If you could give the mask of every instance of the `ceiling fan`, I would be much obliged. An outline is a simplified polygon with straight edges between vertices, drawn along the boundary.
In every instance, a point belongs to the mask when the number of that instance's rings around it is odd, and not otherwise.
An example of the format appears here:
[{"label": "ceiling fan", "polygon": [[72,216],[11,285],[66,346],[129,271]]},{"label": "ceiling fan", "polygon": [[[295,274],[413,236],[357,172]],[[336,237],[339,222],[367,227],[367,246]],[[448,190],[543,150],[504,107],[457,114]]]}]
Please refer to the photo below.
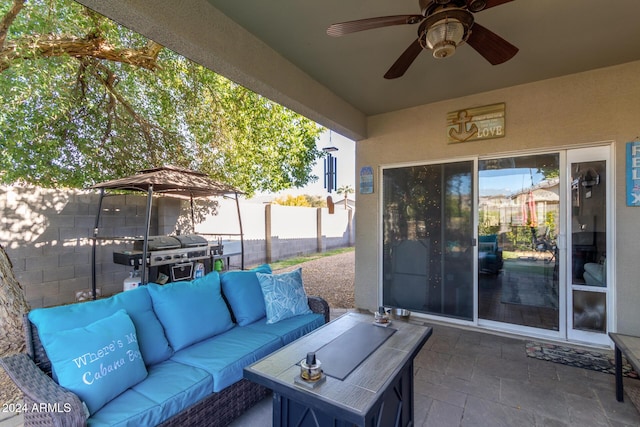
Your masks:
[{"label": "ceiling fan", "polygon": [[384,76],[387,79],[394,79],[402,76],[423,49],[431,49],[435,58],[445,58],[454,54],[457,47],[466,42],[489,62],[493,65],[501,64],[509,60],[518,52],[518,48],[491,31],[474,21],[474,13],[509,2],[514,0],[419,0],[422,15],[400,15],[371,18],[333,24],[326,30],[329,36],[337,37],[356,32],[395,25],[416,24],[420,23],[418,30],[418,37],[402,54],[391,67]]}]

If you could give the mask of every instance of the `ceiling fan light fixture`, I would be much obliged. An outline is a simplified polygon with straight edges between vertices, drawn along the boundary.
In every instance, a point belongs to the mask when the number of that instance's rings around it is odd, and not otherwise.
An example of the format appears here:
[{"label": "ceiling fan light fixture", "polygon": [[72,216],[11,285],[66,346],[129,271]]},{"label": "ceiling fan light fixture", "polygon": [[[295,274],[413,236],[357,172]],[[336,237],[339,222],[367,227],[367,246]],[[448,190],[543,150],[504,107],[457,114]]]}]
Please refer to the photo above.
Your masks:
[{"label": "ceiling fan light fixture", "polygon": [[426,33],[426,45],[432,50],[434,58],[445,58],[451,56],[455,53],[456,47],[463,41],[465,34],[465,26],[458,20],[454,18],[445,18],[430,26]]}]

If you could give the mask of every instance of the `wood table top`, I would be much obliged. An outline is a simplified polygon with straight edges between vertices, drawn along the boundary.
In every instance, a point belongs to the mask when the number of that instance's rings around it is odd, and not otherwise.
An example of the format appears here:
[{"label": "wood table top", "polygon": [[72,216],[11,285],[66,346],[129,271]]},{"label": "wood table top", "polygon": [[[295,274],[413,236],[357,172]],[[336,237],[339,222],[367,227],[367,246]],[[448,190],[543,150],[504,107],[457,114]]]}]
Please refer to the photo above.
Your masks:
[{"label": "wood table top", "polygon": [[621,350],[624,354],[629,363],[632,365],[637,372],[640,372],[640,337],[616,333],[609,333],[609,335],[614,342]]}]

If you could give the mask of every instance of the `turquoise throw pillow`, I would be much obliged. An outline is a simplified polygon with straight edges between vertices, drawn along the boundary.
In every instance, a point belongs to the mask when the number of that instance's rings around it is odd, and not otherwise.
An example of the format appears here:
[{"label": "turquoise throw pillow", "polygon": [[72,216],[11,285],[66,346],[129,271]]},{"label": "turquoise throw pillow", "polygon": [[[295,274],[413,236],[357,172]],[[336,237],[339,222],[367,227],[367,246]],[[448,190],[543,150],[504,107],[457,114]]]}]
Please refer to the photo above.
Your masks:
[{"label": "turquoise throw pillow", "polygon": [[237,323],[241,326],[245,326],[265,317],[266,313],[264,298],[256,273],[271,273],[272,271],[268,264],[263,264],[252,270],[244,271],[232,271],[222,274],[220,278],[224,295],[227,299],[235,317]]},{"label": "turquoise throw pillow", "polygon": [[169,341],[175,352],[192,344],[221,333],[233,327],[230,314],[221,294],[220,281],[218,273],[214,271],[201,278],[190,281],[174,282],[163,286],[151,283],[147,285],[153,302],[154,309],[163,326]]},{"label": "turquoise throw pillow", "polygon": [[93,414],[118,395],[146,378],[147,371],[139,349],[135,328],[132,321],[122,308],[112,315],[83,327],[52,333],[45,333],[46,339],[45,350],[57,374],[59,384],[76,394],[86,405],[90,413]]},{"label": "turquoise throw pillow", "polygon": [[139,347],[146,365],[153,365],[169,358],[173,352],[166,337],[162,326],[153,309],[152,301],[146,286],[143,286],[132,290],[120,293],[112,297],[92,301],[46,308],[33,309],[28,315],[29,319],[37,327],[42,340],[42,334],[81,327],[109,316],[121,309],[125,310],[135,325]]},{"label": "turquoise throw pillow", "polygon": [[257,273],[257,277],[260,283],[264,299],[268,324],[272,324],[284,319],[299,315],[312,313],[308,305],[308,299],[303,286],[301,268],[299,268],[288,273],[276,274],[269,274]]}]

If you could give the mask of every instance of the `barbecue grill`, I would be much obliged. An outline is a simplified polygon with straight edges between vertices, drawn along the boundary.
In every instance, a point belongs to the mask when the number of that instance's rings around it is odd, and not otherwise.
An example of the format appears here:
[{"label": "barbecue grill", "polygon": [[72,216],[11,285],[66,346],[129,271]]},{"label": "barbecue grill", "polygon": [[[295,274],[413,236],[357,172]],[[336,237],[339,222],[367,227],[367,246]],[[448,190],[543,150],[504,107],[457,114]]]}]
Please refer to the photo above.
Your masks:
[{"label": "barbecue grill", "polygon": [[[147,266],[152,267],[204,260],[210,257],[209,243],[205,238],[199,235],[179,235],[177,236],[150,236],[148,239],[148,247]],[[114,263],[131,266],[142,266],[143,249],[144,239],[139,239],[134,241],[133,251],[129,251],[113,252],[113,258]]]},{"label": "barbecue grill", "polygon": [[[162,275],[169,269],[173,277],[174,270],[181,266],[194,265],[196,261],[201,261],[205,266],[205,271],[211,271],[212,260],[216,257],[222,257],[222,243],[209,245],[206,239],[198,235],[164,236],[149,236],[151,223],[152,201],[154,193],[182,198],[190,200],[192,229],[195,229],[193,202],[194,198],[215,197],[235,197],[238,218],[240,245],[239,250],[233,253],[241,256],[241,269],[244,269],[243,236],[242,225],[238,197],[242,192],[228,185],[209,179],[204,173],[170,166],[165,166],[141,171],[134,175],[97,184],[91,188],[100,189],[100,194],[92,241],[92,297],[96,298],[96,246],[100,240],[134,240],[134,250],[113,252],[114,263],[138,268],[142,267],[141,282],[144,284],[148,283],[148,279]],[[122,236],[101,236],[99,230],[103,199],[106,195],[107,190],[123,191],[138,191],[147,193],[144,238],[137,240]]]}]

